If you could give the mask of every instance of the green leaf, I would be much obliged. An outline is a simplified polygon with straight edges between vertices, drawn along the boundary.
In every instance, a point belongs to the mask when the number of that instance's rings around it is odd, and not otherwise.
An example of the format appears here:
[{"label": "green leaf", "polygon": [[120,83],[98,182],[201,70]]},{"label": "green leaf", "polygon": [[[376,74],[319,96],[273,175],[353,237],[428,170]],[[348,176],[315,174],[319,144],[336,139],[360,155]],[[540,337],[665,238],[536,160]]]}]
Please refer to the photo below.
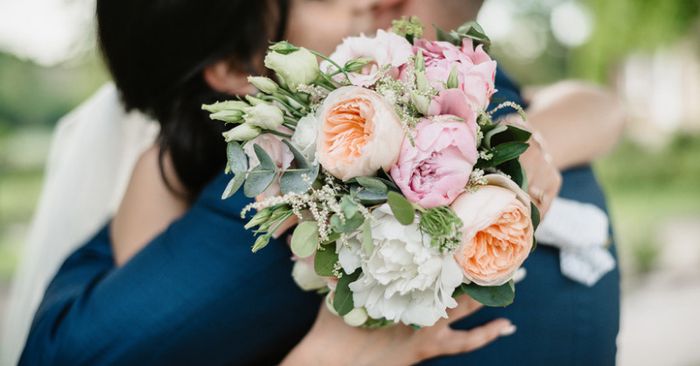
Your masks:
[{"label": "green leaf", "polygon": [[351,197],[347,195],[346,195],[341,198],[340,202],[340,206],[342,210],[345,217],[347,218],[351,218],[358,212],[358,208],[357,204],[353,201]]},{"label": "green leaf", "polygon": [[376,191],[362,188],[356,191],[356,197],[362,204],[367,205],[372,205],[381,204],[387,201],[387,192]]},{"label": "green leaf", "polygon": [[480,286],[473,283],[462,285],[462,290],[472,298],[483,305],[493,307],[504,307],[509,305],[513,302],[515,294],[514,284],[512,280],[502,286],[492,287]]},{"label": "green leaf", "polygon": [[231,171],[235,173],[244,172],[248,171],[248,159],[242,147],[238,142],[232,141],[227,144],[227,155],[228,165]]},{"label": "green leaf", "polygon": [[539,210],[534,203],[531,202],[531,217],[533,225],[533,228],[536,230],[539,225],[541,220],[541,216]]},{"label": "green leaf", "polygon": [[317,223],[313,221],[303,221],[294,230],[291,242],[291,249],[294,254],[295,255],[300,258],[307,258],[314,254],[319,244],[319,236]]},{"label": "green leaf", "polygon": [[276,170],[276,165],[272,159],[267,153],[264,149],[257,144],[254,144],[254,150],[257,157],[260,162],[259,166],[264,169],[271,170]]},{"label": "green leaf", "polygon": [[493,148],[493,156],[489,163],[493,166],[497,166],[502,164],[506,162],[517,158],[526,151],[529,147],[529,143],[519,142],[511,142],[507,143],[501,144]]},{"label": "green leaf", "polygon": [[362,215],[355,215],[351,218],[347,218],[343,221],[339,215],[335,214],[331,217],[330,222],[332,227],[336,232],[343,233],[351,233],[355,231],[362,225],[365,220]]},{"label": "green leaf", "polygon": [[235,194],[241,187],[245,181],[246,174],[244,170],[243,172],[235,173],[234,177],[230,180],[225,189],[222,195],[221,199],[223,200],[227,199]]},{"label": "green leaf", "polygon": [[528,142],[532,134],[528,131],[522,129],[511,125],[498,125],[501,126],[505,126],[505,130],[498,133],[490,139],[490,144],[494,146],[510,142]]},{"label": "green leaf", "polygon": [[339,280],[335,292],[333,303],[334,308],[341,317],[345,315],[354,309],[353,295],[349,287],[351,283],[357,280],[361,272],[360,270],[356,270],[353,274],[344,274]]},{"label": "green leaf", "polygon": [[333,276],[333,270],[335,265],[338,261],[338,256],[336,252],[336,244],[326,246],[322,246],[316,253],[314,261],[314,265],[315,271],[317,275],[325,277],[329,277]]},{"label": "green leaf", "polygon": [[404,225],[408,225],[412,224],[415,218],[415,211],[411,203],[402,195],[398,193],[390,191],[387,196],[389,205],[392,211],[398,222]]},{"label": "green leaf", "polygon": [[302,153],[298,150],[294,144],[284,138],[282,141],[289,147],[293,155],[298,169],[285,171],[280,179],[280,189],[282,194],[293,193],[303,194],[310,190],[319,173],[319,165],[313,165],[309,163]]},{"label": "green leaf", "polygon": [[252,252],[254,253],[262,249],[268,245],[270,241],[271,237],[269,234],[258,236],[252,248]]},{"label": "green leaf", "polygon": [[514,159],[504,163],[499,166],[499,169],[504,173],[510,176],[513,181],[522,189],[525,190],[527,182],[526,176],[518,159]]},{"label": "green leaf", "polygon": [[503,132],[507,131],[508,127],[507,126],[503,124],[498,124],[500,125],[496,125],[487,132],[485,132],[483,140],[484,145],[488,148],[491,148],[492,145],[491,142],[494,136]]},{"label": "green leaf", "polygon": [[488,51],[491,45],[491,41],[483,29],[476,21],[471,21],[464,24],[457,29],[454,33],[456,33],[460,41],[464,38],[469,38],[473,40],[476,45],[480,44],[484,45],[484,49]]},{"label": "green leaf", "polygon": [[260,165],[250,171],[244,185],[244,193],[248,198],[253,198],[262,193],[272,184],[276,176],[276,172],[273,170],[265,169]]},{"label": "green leaf", "polygon": [[459,45],[459,39],[452,34],[453,33],[447,32],[445,31],[435,25],[432,26],[436,29],[437,39],[439,41],[448,42],[457,45]]},{"label": "green leaf", "polygon": [[357,183],[361,185],[361,186],[370,190],[381,192],[387,192],[388,190],[387,186],[381,179],[372,177],[358,177],[354,179],[356,179]]}]

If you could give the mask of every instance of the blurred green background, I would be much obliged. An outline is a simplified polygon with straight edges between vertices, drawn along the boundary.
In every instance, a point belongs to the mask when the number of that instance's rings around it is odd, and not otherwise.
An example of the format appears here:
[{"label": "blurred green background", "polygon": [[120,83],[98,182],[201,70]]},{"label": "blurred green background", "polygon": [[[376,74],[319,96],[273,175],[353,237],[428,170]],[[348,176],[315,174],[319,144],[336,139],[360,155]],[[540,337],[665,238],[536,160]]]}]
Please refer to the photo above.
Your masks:
[{"label": "blurred green background", "polygon": [[[626,289],[656,273],[687,273],[686,269],[664,263],[664,252],[675,248],[670,258],[700,247],[700,54],[700,0],[487,0],[478,20],[494,40],[493,51],[503,66],[523,85],[541,85],[571,78],[582,79],[605,85],[617,92],[628,108],[630,117],[625,136],[615,151],[594,165],[608,196],[619,245]],[[44,164],[48,153],[51,133],[58,119],[75,107],[108,79],[94,46],[91,18],[93,3],[88,0],[43,0],[48,6],[38,6],[31,1],[7,0],[0,2],[0,297],[13,272],[40,192]],[[700,264],[691,262],[690,279],[698,285]],[[52,28],[59,16],[67,19]],[[56,30],[64,31],[63,38],[57,38]],[[31,17],[28,27],[21,16]]]}]

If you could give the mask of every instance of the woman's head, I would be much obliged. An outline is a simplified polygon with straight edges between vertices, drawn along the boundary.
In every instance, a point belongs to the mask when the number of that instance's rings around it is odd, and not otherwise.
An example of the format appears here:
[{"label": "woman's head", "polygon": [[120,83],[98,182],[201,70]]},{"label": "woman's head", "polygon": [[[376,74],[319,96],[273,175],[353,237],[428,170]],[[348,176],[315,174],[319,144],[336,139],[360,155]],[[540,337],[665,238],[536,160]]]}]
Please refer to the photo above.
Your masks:
[{"label": "woman's head", "polygon": [[365,29],[357,29],[358,24],[369,27],[371,1],[318,0],[97,0],[98,32],[103,53],[127,110],[137,109],[157,119],[161,126],[159,141],[162,152],[167,152],[172,159],[176,174],[184,186],[190,198],[196,195],[209,180],[223,169],[225,162],[225,146],[221,137],[222,124],[210,121],[201,109],[201,105],[252,91],[246,80],[246,75],[263,73],[262,60],[270,41],[285,39],[303,46],[327,52],[344,36]]}]

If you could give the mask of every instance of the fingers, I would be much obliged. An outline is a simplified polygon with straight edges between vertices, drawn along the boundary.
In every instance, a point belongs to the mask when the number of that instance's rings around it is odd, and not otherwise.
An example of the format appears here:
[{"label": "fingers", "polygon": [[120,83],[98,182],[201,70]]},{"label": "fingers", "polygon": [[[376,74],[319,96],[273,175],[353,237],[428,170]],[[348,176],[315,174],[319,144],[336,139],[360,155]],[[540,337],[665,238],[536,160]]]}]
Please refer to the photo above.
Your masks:
[{"label": "fingers", "polygon": [[502,336],[507,336],[511,335],[516,331],[516,327],[507,319],[497,319],[486,324],[467,331],[463,331],[453,330],[447,340],[445,347],[445,354],[456,354],[470,352],[478,349],[492,342]]},{"label": "fingers", "polygon": [[447,311],[448,315],[447,323],[450,324],[455,322],[478,311],[483,305],[474,300],[467,295],[463,295],[457,298],[458,305],[455,309],[450,309]]}]

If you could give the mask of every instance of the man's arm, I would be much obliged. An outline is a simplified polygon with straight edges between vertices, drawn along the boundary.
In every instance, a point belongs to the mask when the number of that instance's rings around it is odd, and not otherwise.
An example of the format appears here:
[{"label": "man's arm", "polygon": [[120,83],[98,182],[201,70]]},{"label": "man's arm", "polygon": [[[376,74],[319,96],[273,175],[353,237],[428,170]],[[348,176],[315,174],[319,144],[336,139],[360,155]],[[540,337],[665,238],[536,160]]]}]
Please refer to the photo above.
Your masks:
[{"label": "man's arm", "polygon": [[[313,322],[320,299],[317,294],[300,292],[290,276],[291,264],[287,247],[280,241],[273,242],[263,253],[255,255],[250,252],[251,234],[244,229],[240,220],[215,197],[207,197],[205,204],[199,203],[121,268],[113,268],[108,231],[104,230],[67,260],[50,285],[34,321],[20,363],[26,365],[61,364],[81,365],[110,364],[168,364],[197,363],[218,364],[234,362],[242,364],[278,362],[303,336]],[[219,184],[215,184],[210,196],[219,192]]]}]

